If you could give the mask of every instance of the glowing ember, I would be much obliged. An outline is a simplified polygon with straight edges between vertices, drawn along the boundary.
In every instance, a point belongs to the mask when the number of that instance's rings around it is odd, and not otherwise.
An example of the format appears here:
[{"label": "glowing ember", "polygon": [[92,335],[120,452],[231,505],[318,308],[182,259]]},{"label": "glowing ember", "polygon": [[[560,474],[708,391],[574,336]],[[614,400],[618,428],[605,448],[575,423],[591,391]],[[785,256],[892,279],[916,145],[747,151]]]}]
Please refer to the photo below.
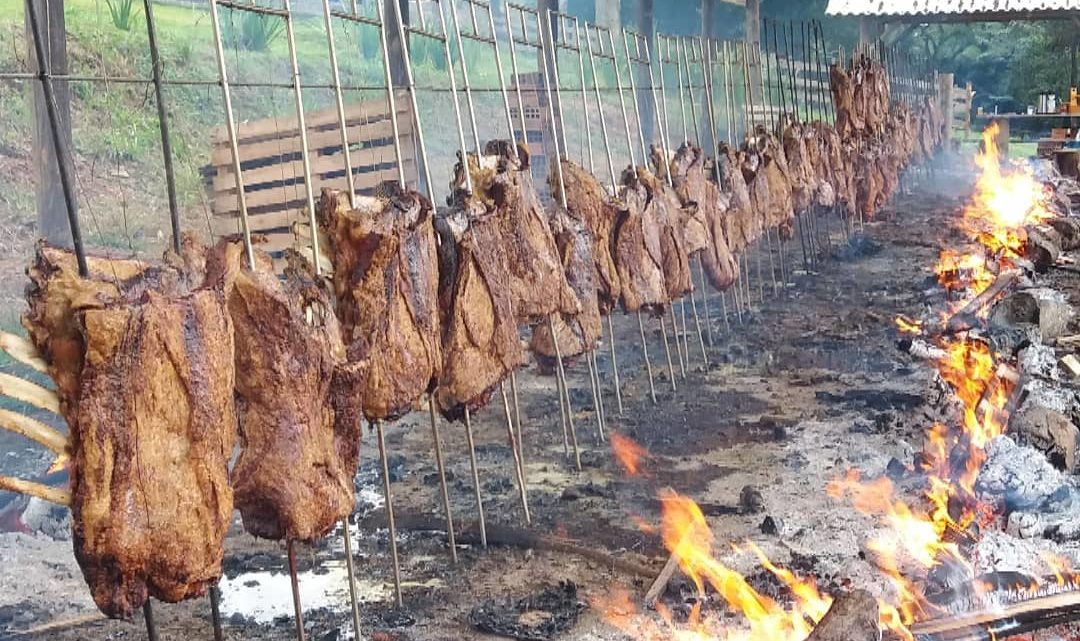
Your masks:
[{"label": "glowing ember", "polygon": [[895,323],[897,328],[901,333],[919,335],[923,333],[923,323],[917,320],[913,320],[901,315],[895,318]]}]

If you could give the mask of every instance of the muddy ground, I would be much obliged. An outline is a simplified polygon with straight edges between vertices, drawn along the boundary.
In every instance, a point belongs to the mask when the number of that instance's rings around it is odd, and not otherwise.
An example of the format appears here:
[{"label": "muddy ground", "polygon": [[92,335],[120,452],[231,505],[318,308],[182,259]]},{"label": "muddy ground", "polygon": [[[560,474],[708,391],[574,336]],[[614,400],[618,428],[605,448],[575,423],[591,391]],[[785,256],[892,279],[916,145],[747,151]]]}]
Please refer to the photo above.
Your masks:
[{"label": "muddy ground", "polygon": [[[402,640],[489,639],[469,622],[470,611],[484,600],[521,597],[564,580],[577,584],[579,600],[591,604],[561,639],[621,639],[623,634],[605,622],[601,606],[620,588],[641,596],[652,578],[632,575],[624,565],[636,564],[655,574],[666,558],[657,534],[648,530],[658,522],[657,492],[669,486],[703,504],[716,535],[718,555],[766,591],[771,588],[750,554],[731,552],[726,544],[752,540],[777,562],[814,575],[825,589],[859,586],[882,594],[887,583],[860,555],[860,543],[873,521],[825,495],[825,483],[854,466],[873,476],[881,475],[892,457],[909,462],[932,418],[926,404],[935,373],[897,349],[893,319],[898,313],[917,317],[925,304],[940,246],[957,244],[961,236],[948,226],[963,204],[953,175],[932,184],[924,181],[913,195],[901,195],[852,244],[844,245],[840,225],[832,222],[832,257],[807,274],[797,238],[786,246],[788,286],[773,296],[768,254],[761,254],[764,280],[757,280],[756,257],[750,259],[753,287],[763,286],[766,299],[739,323],[727,298],[729,328],[724,325],[720,295],[708,298],[714,341],[706,368],[698,345],[690,342],[688,374],[672,390],[657,322],[651,322],[649,340],[658,404],[650,403],[636,321],[631,317],[616,318],[619,365],[624,387],[624,412],[616,413],[607,346],[599,356],[610,429],[642,443],[650,454],[639,477],[628,477],[605,444],[597,443],[585,364],[571,365],[571,394],[584,471],[576,473],[565,456],[554,380],[530,370],[519,375],[532,528],[524,527],[500,403],[494,403],[475,417],[484,506],[493,541],[514,540],[521,531],[563,537],[599,554],[583,555],[546,546],[494,545],[483,551],[475,543],[476,508],[462,426],[441,425],[453,510],[460,532],[459,564],[451,565],[443,533],[398,530],[405,609],[393,606],[390,555],[383,520],[377,450],[373,436],[364,446],[354,539],[365,637]],[[10,534],[0,539],[0,630],[26,630],[95,613],[67,542]],[[295,638],[283,545],[256,541],[237,526],[228,540],[224,604],[227,639],[265,641]],[[427,413],[416,413],[386,429],[396,513],[402,527],[442,520]],[[308,637],[320,641],[342,640],[351,637],[341,537],[335,536],[316,546],[299,548]],[[154,604],[162,640],[212,640],[209,601],[201,599],[177,605]],[[132,622],[96,621],[43,630],[21,638],[63,640],[146,638],[141,619]],[[746,487],[760,493],[760,505],[739,505]],[[1054,276],[1076,302],[1078,285],[1058,274]],[[779,525],[779,532],[761,526],[767,517]],[[9,453],[29,447],[6,441]],[[601,555],[626,561],[617,567]]]}]

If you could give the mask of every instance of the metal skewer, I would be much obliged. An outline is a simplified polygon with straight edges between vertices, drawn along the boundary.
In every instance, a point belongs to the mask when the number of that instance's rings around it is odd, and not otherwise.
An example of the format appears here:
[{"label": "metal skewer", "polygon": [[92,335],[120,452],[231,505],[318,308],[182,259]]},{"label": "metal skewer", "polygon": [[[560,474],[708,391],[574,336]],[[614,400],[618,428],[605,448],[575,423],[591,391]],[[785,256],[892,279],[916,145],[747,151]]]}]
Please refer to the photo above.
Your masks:
[{"label": "metal skewer", "polygon": [[[159,641],[159,637],[153,613],[151,599],[148,597],[142,606],[145,625],[147,632],[148,641]],[[300,633],[302,636],[302,629]]]},{"label": "metal skewer", "polygon": [[527,493],[527,489],[521,461],[519,457],[519,451],[513,423],[511,419],[511,411],[508,396],[504,384],[500,382],[500,392],[502,399],[508,435],[508,442],[511,448],[515,464],[516,476],[516,480],[518,487],[526,524],[531,524],[531,518],[528,505]]},{"label": "metal skewer", "polygon": [[472,429],[470,411],[467,406],[464,409],[464,416],[466,431],[467,442],[470,456],[470,460],[475,496],[477,505],[481,542],[483,548],[487,549],[487,538],[483,502],[480,490],[479,474]]},{"label": "metal skewer", "polygon": [[452,562],[456,564],[458,559],[455,536],[455,532],[442,452],[441,440],[436,413],[433,393],[428,400],[428,405],[435,457],[440,483],[441,496],[447,524],[448,545],[450,550]]},{"label": "metal skewer", "polygon": [[382,421],[372,421],[376,431],[382,470],[384,498],[386,506],[389,540],[390,544],[393,569],[395,596],[395,602],[399,608],[403,606],[400,572],[399,557],[396,538],[396,529],[392,495],[390,481],[388,459],[384,436]]},{"label": "metal skewer", "polygon": [[211,606],[212,624],[214,637],[214,641],[224,641],[220,608],[221,592],[217,584],[209,588],[209,598]]},{"label": "metal skewer", "polygon": [[286,544],[287,548],[287,554],[293,601],[297,641],[304,641],[305,637],[305,632],[303,620],[303,610],[300,598],[297,568],[294,546],[294,540],[288,539]]},{"label": "metal skewer", "polygon": [[[616,177],[606,121],[603,111],[603,105],[600,92],[595,58],[592,46],[592,40],[588,30],[590,25],[585,24],[586,43],[593,79],[593,91],[600,123],[603,147],[605,151],[609,173],[611,188],[611,197],[618,197],[618,182]],[[607,319],[614,388],[617,404],[618,412],[620,416],[624,411],[618,367],[615,332],[611,312],[608,313]],[[580,44],[580,30],[576,28],[578,41]]]}]

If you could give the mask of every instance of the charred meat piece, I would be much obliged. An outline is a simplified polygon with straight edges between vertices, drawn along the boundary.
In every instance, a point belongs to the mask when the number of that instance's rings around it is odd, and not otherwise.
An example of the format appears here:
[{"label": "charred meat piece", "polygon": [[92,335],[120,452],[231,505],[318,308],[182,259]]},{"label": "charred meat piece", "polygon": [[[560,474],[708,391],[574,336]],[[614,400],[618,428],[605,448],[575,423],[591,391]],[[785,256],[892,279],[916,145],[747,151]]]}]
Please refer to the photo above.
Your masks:
[{"label": "charred meat piece", "polygon": [[[561,166],[569,214],[584,225],[592,238],[600,308],[605,314],[613,310],[621,295],[621,286],[613,251],[614,227],[620,215],[621,204],[609,196],[597,180],[586,170],[568,160],[561,160]],[[550,180],[557,180],[553,172]],[[552,185],[554,191],[558,186]]]},{"label": "charred meat piece", "polygon": [[71,477],[74,552],[97,605],[108,617],[130,618],[150,596],[170,603],[201,595],[220,578],[224,542],[233,510],[233,493],[228,481],[228,465],[235,441],[234,381],[232,328],[222,292],[211,290],[182,291],[182,275],[171,267],[150,266],[140,261],[92,258],[90,278],[78,278],[73,253],[39,244],[27,293],[29,310],[22,321],[54,374],[71,437]]},{"label": "charred meat piece", "polygon": [[[249,267],[240,241],[226,239],[219,243],[208,261],[207,280],[223,289],[234,328],[237,405],[242,449],[230,475],[237,504],[247,532],[262,538],[313,541],[326,534],[354,509],[354,477],[359,449],[360,425],[354,415],[336,416],[334,396],[345,352],[327,294],[306,272],[299,258],[291,255],[284,282],[273,273],[269,257],[258,251],[256,268]],[[356,388],[346,391],[356,397]]]},{"label": "charred meat piece", "polygon": [[[706,166],[704,154],[701,148],[685,143],[676,153],[670,168],[676,191],[685,210],[694,212],[694,220],[699,220],[705,237],[703,245],[700,249],[706,275],[715,289],[723,291],[734,282],[738,274],[738,266],[728,246],[725,229],[725,219],[728,215],[730,200],[708,176],[716,170]],[[693,229],[692,225],[687,225],[687,229]],[[692,252],[694,247],[687,247]]]},{"label": "charred meat piece", "polygon": [[555,208],[552,218],[552,226],[566,278],[581,304],[581,311],[574,315],[561,313],[553,321],[560,351],[556,352],[550,324],[542,323],[534,327],[530,343],[531,350],[540,357],[550,360],[560,355],[564,358],[574,357],[593,349],[600,340],[602,325],[597,286],[596,261],[594,254],[595,242],[586,227],[561,208]]},{"label": "charred meat piece", "polygon": [[717,160],[720,185],[722,191],[729,200],[728,210],[724,220],[724,233],[729,249],[733,255],[738,255],[758,236],[760,229],[759,221],[755,218],[751,198],[750,190],[741,167],[742,161],[734,149],[723,142],[720,146]]},{"label": "charred meat piece", "polygon": [[360,396],[365,416],[370,420],[394,420],[410,410],[419,398],[432,389],[442,363],[438,286],[439,268],[431,202],[416,192],[402,190],[394,183],[383,183],[376,198],[362,198],[353,211],[343,193],[324,191],[318,207],[318,219],[328,238],[334,266],[333,281],[337,312],[350,362],[367,362],[366,385],[355,392]]},{"label": "charred meat piece", "polygon": [[439,410],[452,421],[461,418],[466,408],[473,411],[487,404],[496,385],[524,362],[524,354],[519,337],[512,290],[508,281],[509,268],[502,223],[493,202],[482,198],[483,173],[475,159],[470,158],[475,186],[482,187],[471,194],[462,188],[464,169],[460,159],[455,170],[457,184],[450,209],[440,214],[435,224],[439,233],[440,307],[444,313],[442,352],[444,356],[436,396]]},{"label": "charred meat piece", "polygon": [[646,215],[654,217],[659,224],[661,253],[666,297],[666,302],[682,297],[693,289],[685,237],[681,222],[681,204],[674,191],[650,171],[643,167],[638,167],[634,170],[629,169],[623,174],[624,189],[635,189],[639,195],[644,190]]},{"label": "charred meat piece", "polygon": [[666,222],[665,212],[651,202],[648,188],[639,180],[636,172],[629,170],[623,175],[622,197],[625,203],[613,230],[612,243],[615,262],[621,285],[621,301],[624,311],[630,312],[661,307],[668,302],[662,243]]},{"label": "charred meat piece", "polygon": [[475,172],[474,188],[481,199],[494,208],[493,214],[502,234],[515,316],[523,323],[537,323],[557,312],[576,314],[580,308],[579,302],[566,280],[546,212],[535,189],[529,169],[529,157],[526,148],[497,140],[488,142],[483,163],[494,168]]}]

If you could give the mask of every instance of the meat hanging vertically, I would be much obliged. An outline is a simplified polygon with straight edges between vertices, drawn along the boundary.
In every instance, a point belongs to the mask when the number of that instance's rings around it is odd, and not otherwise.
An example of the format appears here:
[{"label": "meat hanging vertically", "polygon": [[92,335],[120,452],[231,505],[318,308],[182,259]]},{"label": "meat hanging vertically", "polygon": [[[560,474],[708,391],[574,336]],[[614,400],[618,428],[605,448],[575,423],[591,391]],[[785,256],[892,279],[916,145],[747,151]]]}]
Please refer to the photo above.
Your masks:
[{"label": "meat hanging vertically", "polygon": [[581,307],[566,279],[546,213],[530,175],[528,151],[523,146],[499,139],[488,143],[485,149],[485,164],[494,165],[490,171],[479,172],[482,178],[474,186],[482,198],[494,208],[494,221],[499,225],[506,256],[514,313],[520,321],[531,324],[541,322],[554,313],[576,314]]},{"label": "meat hanging vertically", "polygon": [[246,531],[261,538],[312,541],[324,536],[355,507],[353,479],[357,467],[361,426],[354,412],[338,411],[340,393],[357,399],[363,384],[364,362],[343,363],[345,354],[337,322],[322,284],[312,278],[305,261],[290,253],[284,281],[275,276],[269,256],[256,250],[256,267],[248,266],[242,244],[236,239],[221,240],[208,259],[207,282],[223,288],[234,327],[237,407],[242,448],[230,476]]},{"label": "meat hanging vertically", "polygon": [[560,207],[553,207],[552,227],[566,277],[580,304],[580,311],[575,314],[560,313],[554,318],[553,323],[558,339],[559,350],[555,351],[555,345],[551,332],[551,324],[542,323],[534,327],[530,341],[530,347],[535,354],[549,361],[557,357],[572,358],[593,349],[599,341],[602,333],[602,321],[598,293],[596,262],[594,252],[595,242],[585,225]]},{"label": "meat hanging vertically", "polygon": [[228,465],[235,441],[234,383],[232,327],[222,292],[210,289],[185,290],[185,276],[171,266],[152,266],[134,259],[90,258],[90,277],[80,278],[72,252],[39,245],[29,272],[31,283],[27,290],[29,310],[22,320],[35,344],[50,366],[70,432],[73,539],[75,555],[97,606],[109,617],[129,618],[151,597],[171,603],[201,595],[220,578],[224,538],[231,520],[233,493],[228,480]]},{"label": "meat hanging vertically", "polygon": [[676,153],[670,164],[670,170],[676,191],[685,209],[692,211],[695,219],[700,220],[705,243],[700,249],[705,273],[713,287],[722,292],[733,284],[738,276],[738,264],[728,244],[725,220],[730,214],[729,210],[731,199],[722,192],[718,184],[712,181],[709,177],[715,170],[707,165],[703,150],[686,142]]},{"label": "meat hanging vertically", "polygon": [[[569,215],[581,222],[589,233],[593,243],[593,255],[595,261],[600,311],[605,314],[613,310],[621,295],[621,285],[613,251],[614,229],[623,206],[608,194],[592,174],[569,160],[563,159],[561,163],[562,174]],[[557,179],[552,171],[549,182]],[[558,184],[552,184],[553,193]]]},{"label": "meat hanging vertically", "polygon": [[668,302],[667,285],[665,278],[662,238],[666,221],[662,212],[655,205],[650,207],[650,193],[634,171],[628,171],[624,173],[621,196],[626,208],[621,209],[613,231],[611,243],[621,286],[621,304],[625,312],[633,312],[660,308]]},{"label": "meat hanging vertically", "polygon": [[724,222],[724,233],[729,249],[734,256],[740,254],[760,234],[760,224],[754,215],[750,191],[741,167],[741,161],[735,149],[722,142],[718,148],[717,167],[721,191],[730,199]]},{"label": "meat hanging vertically", "polygon": [[450,210],[440,214],[435,224],[439,234],[440,291],[439,298],[444,317],[442,352],[444,356],[436,396],[439,410],[450,419],[462,418],[466,409],[474,411],[487,403],[495,387],[524,361],[508,274],[509,268],[499,211],[487,191],[493,176],[493,169],[481,168],[478,160],[471,155],[468,160],[474,187],[472,194],[463,188],[465,165],[460,157],[455,170],[455,181]]},{"label": "meat hanging vertically", "polygon": [[395,182],[381,184],[375,198],[360,198],[354,211],[342,192],[324,191],[318,207],[318,221],[326,233],[333,258],[333,285],[337,311],[349,362],[368,362],[364,388],[357,390],[367,420],[394,420],[410,410],[422,395],[432,389],[442,364],[440,312],[438,306],[439,267],[431,202],[417,192],[402,190]]}]

